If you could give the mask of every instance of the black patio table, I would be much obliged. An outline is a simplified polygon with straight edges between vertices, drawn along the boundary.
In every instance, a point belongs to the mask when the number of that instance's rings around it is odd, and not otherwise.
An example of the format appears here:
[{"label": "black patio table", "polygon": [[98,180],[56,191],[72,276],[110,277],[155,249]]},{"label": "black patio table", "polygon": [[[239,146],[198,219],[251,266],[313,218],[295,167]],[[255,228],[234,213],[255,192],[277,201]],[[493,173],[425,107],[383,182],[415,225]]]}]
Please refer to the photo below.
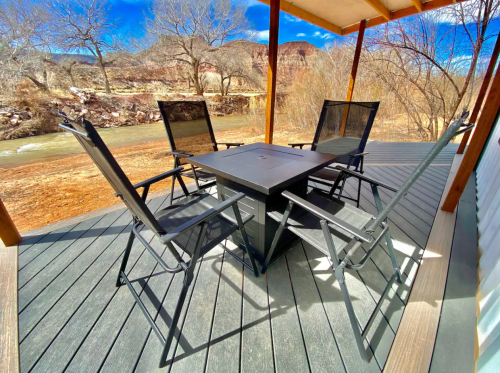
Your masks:
[{"label": "black patio table", "polygon": [[[211,172],[215,174],[219,199],[224,200],[239,192],[243,192],[247,196],[239,202],[240,209],[254,215],[254,219],[245,226],[257,260],[262,264],[271,246],[278,224],[267,215],[267,211],[280,210],[285,211],[287,201],[280,193],[286,189],[301,197],[305,197],[307,190],[307,180],[309,175],[334,162],[336,155],[322,153],[318,152],[262,143],[257,143],[192,157],[185,159],[189,163]],[[292,234],[282,236],[273,258],[279,257],[295,240]],[[236,244],[242,243],[241,235],[237,232],[232,238]]]}]

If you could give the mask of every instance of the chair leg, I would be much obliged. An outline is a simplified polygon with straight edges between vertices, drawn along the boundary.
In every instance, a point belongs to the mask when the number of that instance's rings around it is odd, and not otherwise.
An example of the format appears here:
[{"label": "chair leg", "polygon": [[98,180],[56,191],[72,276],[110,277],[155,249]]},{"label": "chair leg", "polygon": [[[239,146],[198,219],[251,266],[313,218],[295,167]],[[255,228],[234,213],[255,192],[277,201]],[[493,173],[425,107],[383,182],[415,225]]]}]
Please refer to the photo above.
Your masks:
[{"label": "chair leg", "polygon": [[361,183],[361,179],[358,179],[358,185],[357,198],[356,202],[357,204],[357,208],[359,208],[360,202],[361,186],[362,188]]},{"label": "chair leg", "polygon": [[328,224],[325,220],[321,220],[320,222],[329,251],[334,272],[336,278],[339,283],[346,307],[351,325],[360,354],[365,361],[368,361],[368,356],[365,349],[361,332],[348,290],[345,282],[344,269],[339,263],[338,256],[329,229]]},{"label": "chair leg", "polygon": [[[135,237],[134,232],[131,230],[125,250],[123,256],[122,261],[118,275],[118,277],[116,283],[116,287],[120,287],[123,283],[121,279],[121,273],[125,271],[128,260]],[[132,224],[134,225],[138,222],[137,221],[134,217]]]},{"label": "chair leg", "polygon": [[192,270],[191,274],[187,273],[185,275],[183,288],[182,289],[177,303],[169,330],[162,353],[159,364],[159,368],[162,368],[166,366],[168,355],[175,333],[177,329],[177,326],[182,310],[187,294],[189,287],[192,281]]},{"label": "chair leg", "polygon": [[[398,264],[392,239],[388,229],[385,234],[385,238],[391,259],[397,278],[398,283],[402,283],[401,274]],[[372,185],[372,191],[377,209],[378,212],[380,213],[383,209],[377,186]],[[387,224],[387,222],[382,223],[384,229]]]},{"label": "chair leg", "polygon": [[290,214],[293,207],[293,202],[289,201],[286,209],[284,214],[271,245],[270,249],[266,258],[263,265],[261,272],[263,274],[266,272],[275,249],[284,230],[286,226],[286,222],[288,219]]},{"label": "chair leg", "polygon": [[[389,252],[393,267],[396,274],[397,279],[398,283],[402,283],[401,273],[400,269],[398,265],[397,258],[396,256],[392,238],[388,229],[385,234],[385,238]],[[385,221],[383,224],[384,229],[387,224]]]},{"label": "chair leg", "polygon": [[176,177],[175,174],[172,178],[171,188],[171,192],[169,196],[169,205],[171,206],[173,204],[173,200],[174,190]]},{"label": "chair leg", "polygon": [[[335,182],[331,189],[330,190],[329,195],[330,197],[333,196],[337,188],[339,188],[339,185],[342,180],[345,177],[341,174],[340,174],[335,181]],[[339,192],[339,197],[340,199],[341,192]]]},{"label": "chair leg", "polygon": [[248,239],[244,224],[243,224],[239,208],[238,208],[237,204],[235,204],[231,207],[233,207],[233,212],[236,218],[238,225],[239,231],[240,231],[242,235],[246,253],[248,254],[254,273],[257,278],[259,274],[258,271],[250,245]]},{"label": "chair leg", "polygon": [[197,191],[200,191],[200,187],[198,179],[196,173],[195,169],[193,165],[191,165],[192,173],[193,171],[194,180],[196,185]]}]

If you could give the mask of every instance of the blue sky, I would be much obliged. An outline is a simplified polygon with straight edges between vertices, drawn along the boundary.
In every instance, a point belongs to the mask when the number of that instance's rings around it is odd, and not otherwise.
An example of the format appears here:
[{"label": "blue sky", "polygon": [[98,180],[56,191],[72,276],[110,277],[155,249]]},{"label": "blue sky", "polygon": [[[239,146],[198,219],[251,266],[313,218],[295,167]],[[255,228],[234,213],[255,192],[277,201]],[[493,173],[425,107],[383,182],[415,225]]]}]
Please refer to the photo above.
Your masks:
[{"label": "blue sky", "polygon": [[[346,39],[336,35],[318,27],[282,12],[281,11],[280,21],[279,44],[291,41],[304,40],[309,42],[320,48],[335,41],[342,42]],[[127,31],[135,37],[143,36],[145,27],[144,23],[145,15],[148,15],[150,6],[152,0],[109,0],[112,5],[112,17],[120,19],[120,23],[123,31]],[[268,43],[269,25],[269,6],[256,0],[240,0],[245,1],[248,6],[246,14],[252,28],[255,42]],[[500,20],[495,20],[490,27],[490,33],[497,33],[500,27]],[[449,27],[444,20],[441,26],[443,32]],[[494,38],[493,37],[488,44],[494,44]]]}]

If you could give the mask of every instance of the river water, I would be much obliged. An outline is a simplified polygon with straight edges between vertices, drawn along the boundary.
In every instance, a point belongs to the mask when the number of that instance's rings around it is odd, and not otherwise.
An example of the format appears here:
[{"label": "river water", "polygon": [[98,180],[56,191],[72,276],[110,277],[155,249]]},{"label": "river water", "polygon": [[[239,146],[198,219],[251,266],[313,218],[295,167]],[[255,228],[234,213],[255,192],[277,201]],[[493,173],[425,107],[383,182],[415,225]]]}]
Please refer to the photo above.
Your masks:
[{"label": "river water", "polygon": [[[0,141],[0,167],[14,167],[18,165],[23,164],[38,162],[51,157],[63,157],[84,152],[72,134],[65,132],[56,133],[32,137],[10,140]],[[156,123],[125,127],[97,129],[106,144],[110,147],[117,147],[130,146],[142,143],[164,139],[167,147],[168,141],[163,122]],[[235,116],[213,117],[211,121],[215,132],[222,130],[246,126],[250,123],[248,115],[239,115]]]}]

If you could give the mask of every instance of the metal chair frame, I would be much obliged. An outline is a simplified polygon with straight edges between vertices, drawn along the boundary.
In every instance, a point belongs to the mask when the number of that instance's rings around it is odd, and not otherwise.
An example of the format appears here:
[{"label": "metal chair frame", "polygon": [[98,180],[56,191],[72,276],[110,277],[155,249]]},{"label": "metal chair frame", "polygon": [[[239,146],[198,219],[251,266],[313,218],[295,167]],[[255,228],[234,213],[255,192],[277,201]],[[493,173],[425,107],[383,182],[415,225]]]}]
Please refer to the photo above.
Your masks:
[{"label": "metal chair frame", "polygon": [[[271,258],[284,229],[288,228],[287,221],[290,217],[292,209],[296,206],[305,210],[316,219],[319,219],[335,276],[339,283],[351,325],[361,357],[368,362],[369,358],[364,346],[364,342],[381,306],[396,279],[401,284],[401,272],[398,265],[394,247],[387,221],[388,215],[409,190],[443,148],[447,145],[452,138],[473,128],[473,124],[466,125],[464,129],[459,130],[469,113],[464,113],[460,119],[451,124],[445,133],[437,142],[401,188],[397,190],[387,185],[343,167],[337,166],[341,171],[370,184],[374,197],[378,215],[368,222],[364,229],[358,229],[317,206],[287,191],[281,193],[289,201],[278,228],[262,270],[263,274],[267,269]],[[361,270],[376,249],[383,237],[385,239],[394,270],[392,275],[367,323],[364,328],[360,326],[347,287],[344,273],[345,269]],[[342,261],[338,256],[329,228],[349,232],[353,237],[342,250],[346,253]],[[384,208],[379,195],[378,186],[397,192]],[[358,263],[353,264],[351,260],[354,254],[364,243],[369,243],[370,247]],[[374,232],[379,227],[383,230],[375,237]],[[324,198],[332,198],[327,193]]]},{"label": "metal chair frame", "polygon": [[[336,161],[336,163],[344,163],[347,169],[351,169],[363,175],[364,156],[370,153],[364,151],[380,102],[363,102],[341,101],[335,101],[325,100],[322,109],[314,137],[313,142],[309,143],[290,143],[289,146],[302,148],[306,145],[311,145],[311,150],[316,151],[326,118],[328,107],[334,105],[348,105],[348,111],[352,105],[371,107],[371,111],[362,137],[359,144],[357,153],[352,155],[348,155],[349,159],[348,162]],[[337,180],[333,183],[327,180],[321,179],[310,175],[309,180],[330,187],[329,195],[332,196],[349,200],[356,202],[358,208],[359,206],[361,187],[361,181],[358,182],[357,198],[350,197],[343,194],[346,181],[351,175],[341,172]],[[335,168],[327,166],[327,169],[335,170]],[[348,118],[348,112],[346,116]]]},{"label": "metal chair frame", "polygon": [[[167,365],[167,358],[186,296],[193,279],[193,274],[197,260],[230,235],[239,230],[243,238],[243,249],[248,255],[250,264],[240,258],[223,245],[224,250],[234,257],[258,276],[258,272],[245,229],[245,224],[252,219],[253,215],[247,214],[243,220],[237,202],[246,196],[241,192],[207,210],[174,229],[167,232],[147,207],[146,200],[151,185],[162,180],[172,177],[174,182],[177,178],[186,199],[208,195],[199,192],[190,194],[181,176],[183,168],[179,167],[134,185],[132,185],[90,122],[83,119],[74,120],[63,113],[59,113],[65,118],[65,123],[58,126],[74,134],[76,138],[115,190],[116,196],[120,197],[132,214],[133,220],[132,229],[123,256],[116,283],[117,288],[126,284],[144,315],[163,346],[163,349],[159,364],[160,368]],[[133,244],[136,237],[165,271],[172,274],[184,272],[183,286],[179,296],[167,337],[165,338],[158,327],[126,275],[127,264]],[[170,251],[177,263],[177,266],[169,266],[140,234],[140,230],[144,226],[148,227]],[[203,244],[209,223],[216,215],[231,223],[231,228],[227,229],[217,237]],[[176,243],[176,239],[186,232],[200,226],[194,249],[191,254]],[[182,211],[182,199],[178,204],[169,206],[165,209]],[[187,253],[190,258],[187,262],[180,256],[179,249]],[[223,213],[228,209],[232,209],[235,219]],[[139,196],[136,190],[141,188],[143,193]]]},{"label": "metal chair frame", "polygon": [[[218,151],[218,145],[225,145],[227,150],[231,147],[238,147],[245,144],[243,143],[229,142],[217,142],[214,133],[208,109],[205,101],[157,101],[170,144],[171,150],[166,152],[174,157],[174,167],[180,167],[180,158],[186,158],[194,156],[193,154],[179,152],[176,146],[174,136],[172,132],[171,125],[168,119],[168,112],[164,109],[167,107],[182,104],[197,106],[202,105],[207,124],[207,128],[212,142],[213,151]],[[192,165],[191,164],[191,169],[197,190],[205,189],[215,185],[215,181],[206,183],[200,186],[200,183],[196,172],[198,168]],[[171,188],[171,197],[173,194],[174,182]]]}]

